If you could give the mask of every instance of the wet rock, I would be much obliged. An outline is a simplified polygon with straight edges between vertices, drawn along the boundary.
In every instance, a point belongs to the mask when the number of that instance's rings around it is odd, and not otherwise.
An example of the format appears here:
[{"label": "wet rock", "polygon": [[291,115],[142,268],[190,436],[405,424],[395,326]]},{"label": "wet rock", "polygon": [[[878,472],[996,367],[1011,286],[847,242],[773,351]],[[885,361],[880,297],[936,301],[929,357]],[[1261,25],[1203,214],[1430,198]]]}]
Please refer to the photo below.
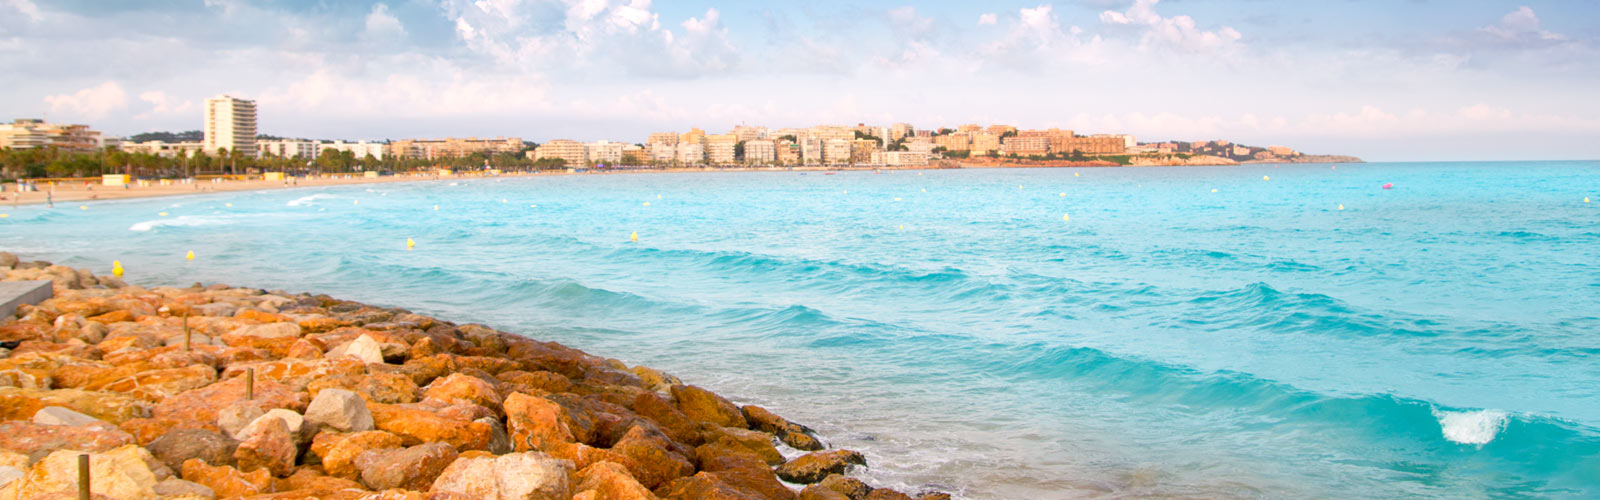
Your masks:
[{"label": "wet rock", "polygon": [[674,479],[693,474],[695,469],[691,463],[681,455],[670,450],[671,444],[661,437],[650,436],[642,427],[633,427],[611,450],[630,459],[629,468],[631,474],[642,484],[652,489],[658,488]]},{"label": "wet rock", "polygon": [[773,435],[762,432],[738,428],[718,427],[703,435],[704,447],[710,447],[719,454],[747,453],[770,465],[777,465],[783,462],[784,458],[773,444]]},{"label": "wet rock", "polygon": [[865,483],[857,479],[844,476],[840,474],[830,474],[816,485],[839,493],[847,497],[851,500],[863,500],[873,489]]},{"label": "wet rock", "polygon": [[518,393],[514,393],[505,400],[504,407],[507,417],[509,437],[515,451],[546,450],[560,443],[576,442],[571,431],[562,421],[562,416],[566,411],[561,405],[544,398]]},{"label": "wet rock", "polygon": [[361,482],[376,491],[396,488],[410,490],[427,490],[446,467],[458,458],[457,450],[445,443],[428,443],[403,449],[390,449],[368,450],[357,457],[355,464],[360,473]]},{"label": "wet rock", "polygon": [[879,488],[873,490],[866,496],[864,500],[916,500],[910,496],[894,490],[886,488]]},{"label": "wet rock", "polygon": [[781,483],[764,462],[752,457],[740,455],[719,457],[702,464],[702,472],[708,472],[715,476],[718,481],[733,486],[739,490],[754,494],[762,498],[773,500],[792,500],[796,493]]},{"label": "wet rock", "polygon": [[801,500],[860,500],[862,499],[852,498],[817,484],[806,486],[799,494],[797,499]]},{"label": "wet rock", "polygon": [[568,474],[570,463],[551,458],[541,452],[523,452],[492,457],[459,458],[445,469],[431,486],[430,493],[464,495],[468,498],[483,500],[567,500],[571,495]]},{"label": "wet rock", "polygon": [[0,448],[38,458],[56,450],[69,449],[94,452],[108,451],[126,445],[135,444],[134,437],[120,430],[109,426],[90,426],[82,427],[59,425],[47,425],[21,421],[0,421]]},{"label": "wet rock", "polygon": [[916,497],[916,500],[952,500],[952,496],[948,493],[934,492],[932,493],[925,493]]},{"label": "wet rock", "polygon": [[373,418],[364,401],[357,393],[348,390],[330,388],[319,391],[307,408],[305,417],[310,423],[327,427],[343,432],[359,432],[375,429]]},{"label": "wet rock", "polygon": [[240,469],[246,471],[264,469],[277,476],[285,476],[292,472],[298,450],[288,425],[283,419],[270,416],[264,416],[245,429],[249,433],[239,444],[233,455]]},{"label": "wet rock", "polygon": [[748,424],[737,406],[709,391],[695,386],[681,385],[674,385],[669,389],[675,406],[692,420],[705,421],[728,427],[746,428]]},{"label": "wet rock", "polygon": [[230,466],[211,466],[198,459],[190,459],[183,464],[181,474],[183,479],[203,485],[211,489],[218,498],[236,498],[273,492],[272,477],[266,469],[259,469],[247,473]]},{"label": "wet rock", "polygon": [[777,475],[786,481],[805,484],[815,483],[821,481],[829,474],[842,473],[852,465],[866,466],[865,459],[859,453],[848,450],[834,450],[814,452],[798,457],[783,464],[777,468]]},{"label": "wet rock", "polygon": [[740,409],[751,429],[775,434],[784,443],[799,450],[814,451],[824,449],[822,443],[813,436],[810,429],[782,418],[759,406],[749,405]]},{"label": "wet rock", "polygon": [[198,459],[214,466],[235,465],[234,454],[239,443],[216,432],[202,429],[178,429],[167,433],[149,443],[146,447],[153,456],[174,470],[181,470],[184,463],[191,459]]}]

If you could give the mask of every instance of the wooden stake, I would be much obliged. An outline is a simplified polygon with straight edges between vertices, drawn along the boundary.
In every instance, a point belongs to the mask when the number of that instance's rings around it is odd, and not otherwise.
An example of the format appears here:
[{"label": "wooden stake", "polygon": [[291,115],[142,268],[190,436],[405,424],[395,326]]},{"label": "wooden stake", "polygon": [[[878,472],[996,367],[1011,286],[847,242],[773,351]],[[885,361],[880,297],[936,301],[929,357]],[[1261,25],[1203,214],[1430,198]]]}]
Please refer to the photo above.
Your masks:
[{"label": "wooden stake", "polygon": [[188,322],[189,316],[189,312],[186,307],[184,314],[183,324],[185,337],[184,344],[186,351],[192,351],[191,332]]},{"label": "wooden stake", "polygon": [[80,454],[78,458],[78,494],[77,496],[79,500],[91,500],[91,495],[90,458],[90,454]]},{"label": "wooden stake", "polygon": [[246,400],[253,400],[254,372],[254,368],[247,368],[246,393]]}]

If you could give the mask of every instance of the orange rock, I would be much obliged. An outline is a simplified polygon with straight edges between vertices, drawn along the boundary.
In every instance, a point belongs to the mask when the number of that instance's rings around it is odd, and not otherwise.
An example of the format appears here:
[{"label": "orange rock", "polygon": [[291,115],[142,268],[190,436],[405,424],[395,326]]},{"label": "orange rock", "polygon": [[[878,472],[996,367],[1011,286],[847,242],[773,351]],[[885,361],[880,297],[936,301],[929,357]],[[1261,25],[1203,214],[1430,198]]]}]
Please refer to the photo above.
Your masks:
[{"label": "orange rock", "polygon": [[186,391],[203,387],[216,381],[216,370],[210,366],[197,364],[181,368],[160,369],[141,372],[114,380],[99,388],[105,391],[126,393],[147,401],[156,402]]},{"label": "orange rock", "polygon": [[701,440],[695,429],[694,423],[685,414],[669,403],[665,397],[652,392],[647,392],[638,394],[633,403],[633,410],[640,415],[653,421],[671,436],[673,440],[690,444],[700,444]]},{"label": "orange rock", "polygon": [[456,373],[433,381],[425,390],[424,397],[448,402],[463,401],[488,408],[498,413],[502,411],[502,398],[496,393],[493,385],[479,378]]},{"label": "orange rock", "polygon": [[87,321],[93,321],[109,325],[113,323],[124,322],[130,322],[135,320],[135,316],[131,312],[124,310],[117,310],[98,315],[87,317]]},{"label": "orange rock", "polygon": [[365,488],[358,482],[353,480],[325,475],[314,468],[301,468],[287,478],[274,480],[275,490],[280,491],[310,490],[329,491],[335,491],[347,489],[355,489],[360,490]]},{"label": "orange rock", "polygon": [[211,466],[198,459],[190,459],[183,463],[181,475],[184,480],[198,483],[211,488],[218,499],[235,498],[272,492],[273,487],[271,474],[265,468],[246,473],[229,466]]},{"label": "orange rock", "polygon": [[124,394],[74,389],[43,390],[0,387],[0,413],[11,419],[29,419],[38,409],[48,406],[62,406],[116,425],[131,419],[149,417],[151,411],[149,403]]},{"label": "orange rock", "polygon": [[597,448],[581,443],[559,443],[546,452],[550,456],[572,462],[577,469],[584,469],[601,462],[612,462],[626,467],[631,465],[631,459],[609,449]]},{"label": "orange rock", "polygon": [[544,398],[514,392],[505,400],[504,407],[507,417],[507,428],[514,451],[543,450],[551,449],[559,443],[571,443],[575,441],[571,431],[563,421],[563,414],[567,412],[561,405]]},{"label": "orange rock", "polygon": [[753,405],[748,405],[740,409],[751,429],[775,434],[782,442],[796,449],[811,451],[822,450],[823,446],[811,433],[810,429],[782,418],[761,407]]},{"label": "orange rock", "polygon": [[323,471],[331,476],[354,480],[359,477],[359,471],[354,462],[365,451],[377,449],[402,448],[402,437],[383,431],[366,431],[339,435],[334,435],[324,439],[329,433],[319,434],[315,439],[311,451],[321,457]]},{"label": "orange rock", "polygon": [[307,390],[313,398],[323,388],[337,388],[350,390],[359,394],[367,401],[386,404],[399,404],[417,402],[417,394],[420,390],[410,377],[396,373],[373,372],[365,375],[349,375],[320,378],[307,385]]},{"label": "orange rock", "polygon": [[780,482],[770,469],[761,461],[749,456],[727,456],[714,459],[703,465],[702,470],[713,474],[718,480],[741,490],[755,494],[762,498],[777,500],[793,500],[795,493]]},{"label": "orange rock", "polygon": [[234,455],[240,470],[246,471],[265,469],[278,476],[286,476],[292,472],[298,450],[288,426],[282,419],[270,418],[252,425],[258,429],[240,443]]},{"label": "orange rock", "polygon": [[761,497],[753,493],[744,491],[721,481],[714,474],[707,472],[701,472],[691,477],[679,478],[655,490],[662,498],[673,500],[761,500]]},{"label": "orange rock", "polygon": [[425,337],[413,343],[408,354],[408,359],[417,359],[429,357],[446,351],[433,338]]},{"label": "orange rock", "polygon": [[878,488],[871,491],[864,499],[867,500],[915,500],[910,496],[894,490],[886,488]]},{"label": "orange rock", "polygon": [[245,347],[259,349],[267,352],[273,358],[280,358],[287,354],[288,350],[299,339],[295,337],[264,337],[243,335],[223,334],[218,338],[226,345],[232,347]]},{"label": "orange rock", "polygon": [[798,500],[860,500],[845,495],[817,484],[807,486],[798,495]]},{"label": "orange rock", "polygon": [[220,432],[213,421],[199,421],[183,418],[136,418],[120,423],[119,428],[133,436],[138,444],[147,445],[152,441],[172,431],[180,429],[202,429],[214,432]]},{"label": "orange rock", "polygon": [[254,321],[261,323],[269,323],[292,322],[295,321],[283,315],[248,309],[241,309],[233,316],[238,319]]},{"label": "orange rock", "polygon": [[401,436],[406,445],[410,446],[426,442],[443,441],[451,444],[459,450],[480,450],[487,449],[493,428],[485,423],[468,420],[447,418],[430,411],[377,403],[367,403],[377,428]]},{"label": "orange rock", "polygon": [[306,333],[325,333],[341,327],[350,326],[350,322],[340,320],[328,317],[317,317],[301,320],[298,324]]},{"label": "orange rock", "polygon": [[553,372],[545,371],[538,371],[530,372],[518,370],[499,373],[496,377],[502,382],[501,394],[508,396],[513,392],[522,392],[535,395],[546,393],[556,393],[569,392],[572,387],[571,381],[564,376]]},{"label": "orange rock", "polygon": [[594,498],[609,500],[650,500],[659,498],[632,477],[624,466],[610,462],[601,462],[583,468],[574,475],[573,480],[577,485],[573,489],[581,492],[594,492]]},{"label": "orange rock", "polygon": [[135,440],[131,435],[118,429],[99,426],[44,425],[26,421],[0,421],[0,449],[31,455],[46,453],[61,449],[69,449],[92,452],[103,452],[125,445],[134,444]]},{"label": "orange rock", "polygon": [[860,453],[848,450],[833,450],[813,452],[789,461],[778,467],[776,471],[779,477],[787,481],[806,484],[819,482],[830,474],[842,473],[852,465],[866,466],[866,462]]},{"label": "orange rock", "polygon": [[[245,377],[235,377],[223,380],[205,387],[186,391],[156,404],[152,414],[157,418],[173,418],[215,421],[220,410],[245,399]],[[254,400],[266,408],[285,408],[302,413],[308,403],[305,395],[269,378],[262,377],[258,374],[254,387]]]},{"label": "orange rock", "polygon": [[[848,477],[838,474],[830,474],[819,483],[813,486],[825,488],[838,493],[852,500],[863,500],[873,489],[862,481],[858,479]],[[808,491],[812,487],[807,487]]]},{"label": "orange rock", "polygon": [[323,357],[324,352],[312,342],[303,338],[296,341],[285,354],[285,358],[314,359]]},{"label": "orange rock", "polygon": [[447,443],[426,443],[418,446],[400,449],[368,450],[357,457],[356,465],[360,472],[361,482],[375,490],[401,489],[408,490],[427,490],[443,470],[459,457],[457,451]]},{"label": "orange rock", "polygon": [[673,385],[670,390],[674,404],[681,411],[692,420],[711,422],[726,427],[747,428],[746,420],[738,408],[728,401],[707,390],[695,386],[683,385]]},{"label": "orange rock", "polygon": [[247,369],[254,368],[258,383],[264,378],[272,379],[297,390],[304,390],[310,383],[319,378],[352,375],[361,375],[366,373],[366,365],[357,360],[342,357],[336,358],[302,359],[282,359],[275,361],[248,363],[230,365],[222,374],[222,378],[233,378],[245,374]]},{"label": "orange rock", "polygon": [[669,450],[670,445],[660,438],[649,436],[642,427],[634,427],[611,450],[629,458],[631,462],[630,473],[642,484],[653,489],[658,488],[675,479],[694,473],[694,467],[682,456]]}]

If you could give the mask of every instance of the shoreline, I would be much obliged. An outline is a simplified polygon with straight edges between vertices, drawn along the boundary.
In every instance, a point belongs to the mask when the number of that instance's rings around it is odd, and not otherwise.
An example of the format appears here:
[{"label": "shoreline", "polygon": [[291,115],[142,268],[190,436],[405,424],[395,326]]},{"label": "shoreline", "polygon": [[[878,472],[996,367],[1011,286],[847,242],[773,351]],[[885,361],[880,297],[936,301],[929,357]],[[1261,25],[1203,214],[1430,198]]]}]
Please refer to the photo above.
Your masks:
[{"label": "shoreline", "polygon": [[0,253],[0,281],[49,280],[55,296],[0,319],[0,444],[0,498],[74,492],[78,453],[113,467],[95,467],[95,494],[113,498],[233,498],[464,499],[481,497],[675,499],[703,498],[948,500],[949,494],[926,491],[915,497],[848,477],[849,472],[868,465],[858,452],[827,447],[811,430],[754,405],[740,405],[663,372],[476,324],[457,324],[397,308],[385,308],[318,295],[215,285],[143,288],[117,278]]}]

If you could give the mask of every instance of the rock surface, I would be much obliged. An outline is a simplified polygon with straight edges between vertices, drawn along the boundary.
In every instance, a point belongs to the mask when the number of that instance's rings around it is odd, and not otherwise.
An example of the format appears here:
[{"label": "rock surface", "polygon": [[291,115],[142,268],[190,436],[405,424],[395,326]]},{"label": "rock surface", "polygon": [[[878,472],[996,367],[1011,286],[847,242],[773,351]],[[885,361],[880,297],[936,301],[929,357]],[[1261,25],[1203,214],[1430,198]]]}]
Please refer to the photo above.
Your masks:
[{"label": "rock surface", "polygon": [[509,454],[496,457],[463,457],[456,460],[441,473],[430,489],[431,493],[464,495],[468,498],[486,500],[567,500],[571,495],[568,475],[571,464],[563,460],[553,459],[542,453],[534,451]]},{"label": "rock surface", "polygon": [[777,475],[786,481],[806,484],[815,483],[821,481],[830,474],[843,473],[852,465],[866,466],[866,460],[860,453],[848,450],[834,450],[813,452],[786,462],[777,468]]},{"label": "rock surface", "polygon": [[360,395],[350,390],[329,388],[318,392],[306,410],[305,419],[310,423],[330,428],[342,432],[360,432],[374,429],[373,418]]}]

